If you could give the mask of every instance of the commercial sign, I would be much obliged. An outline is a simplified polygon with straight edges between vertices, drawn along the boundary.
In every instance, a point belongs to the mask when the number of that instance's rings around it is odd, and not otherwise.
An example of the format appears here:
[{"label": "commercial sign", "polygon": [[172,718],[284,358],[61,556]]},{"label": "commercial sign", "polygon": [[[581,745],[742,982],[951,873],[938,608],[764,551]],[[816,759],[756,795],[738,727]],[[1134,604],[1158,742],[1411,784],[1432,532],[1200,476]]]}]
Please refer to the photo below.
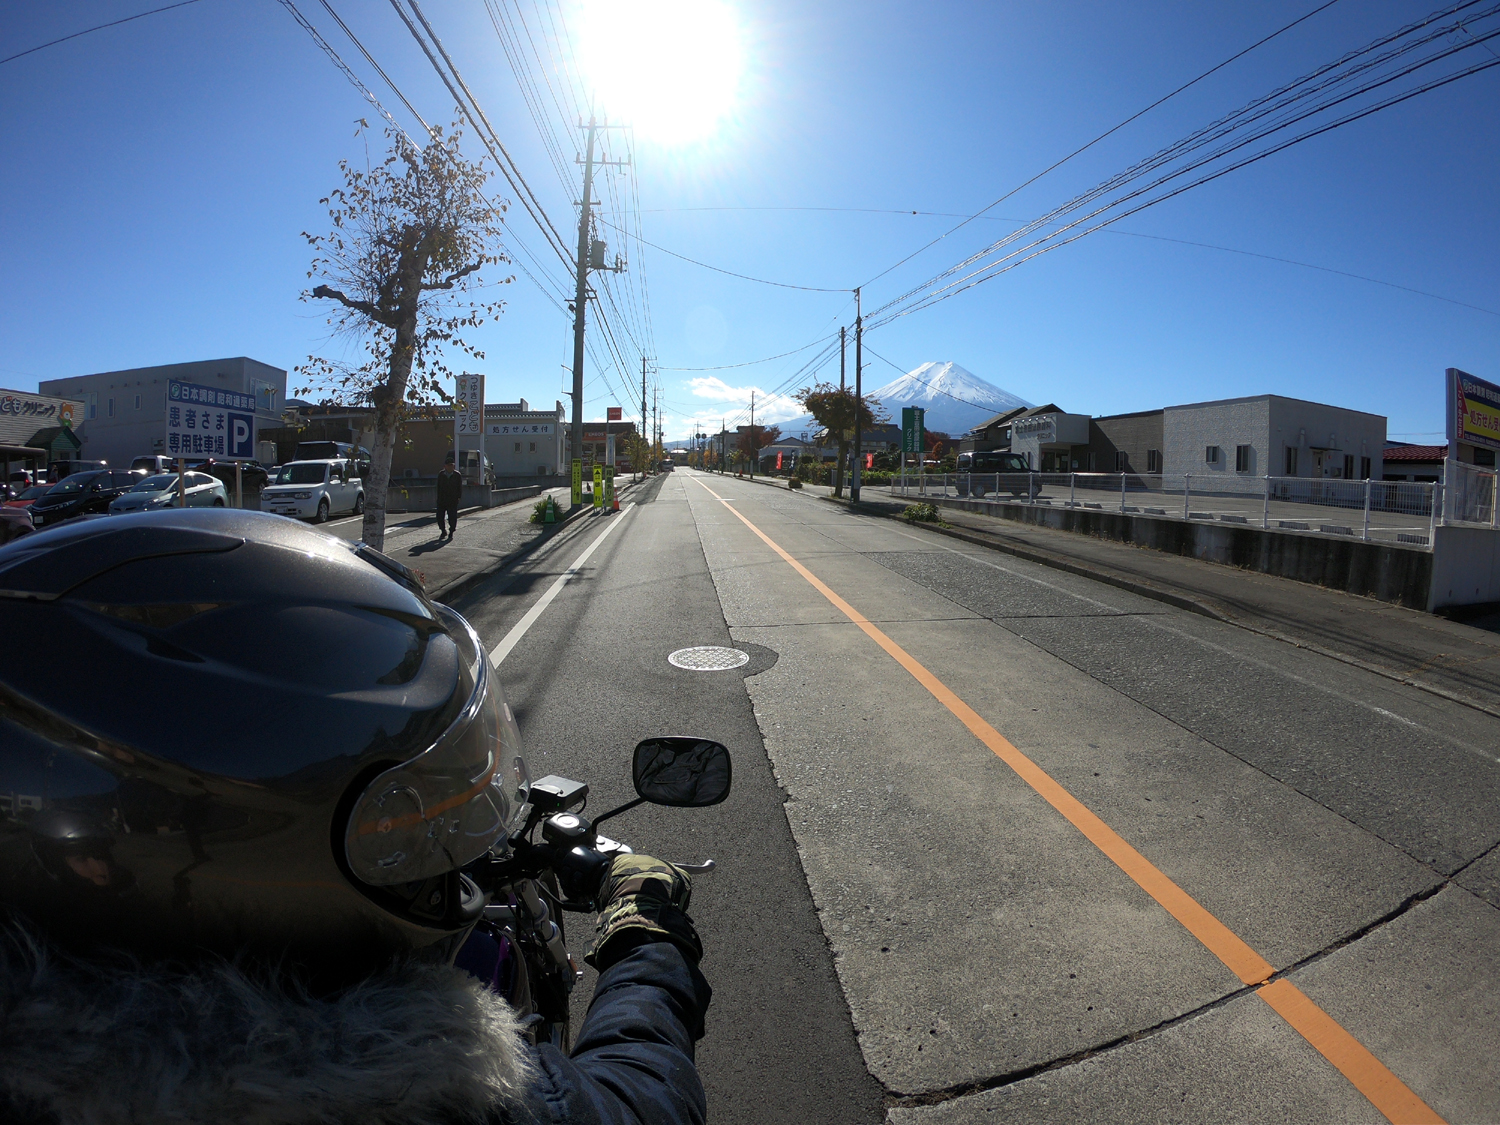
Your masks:
[{"label": "commercial sign", "polygon": [[576,508],[581,505],[582,493],[582,461],[575,458],[572,462],[571,495],[571,505]]},{"label": "commercial sign", "polygon": [[553,433],[553,423],[488,423],[485,428],[485,432],[490,436],[527,435],[549,435]]},{"label": "commercial sign", "polygon": [[1500,450],[1500,387],[1457,369],[1449,368],[1446,372],[1448,388],[1448,425],[1449,459],[1457,459],[1457,441],[1491,449]]},{"label": "commercial sign", "polygon": [[902,444],[901,449],[903,453],[924,453],[925,408],[915,407],[903,407],[902,412]]},{"label": "commercial sign", "polygon": [[1057,419],[1054,414],[1017,419],[1012,425],[1013,436],[1033,438],[1040,443],[1056,442]]},{"label": "commercial sign", "polygon": [[166,454],[174,457],[213,458],[225,460],[248,460],[254,457],[254,430],[255,396],[247,393],[171,380],[168,384],[166,406]]},{"label": "commercial sign", "polygon": [[607,421],[618,421],[622,420],[622,407],[607,407]]},{"label": "commercial sign", "polygon": [[38,430],[54,426],[71,429],[75,419],[74,411],[79,404],[69,400],[10,391],[0,391],[0,442],[20,444],[27,442]]},{"label": "commercial sign", "polygon": [[455,410],[455,436],[480,435],[483,431],[484,376],[480,374],[462,374],[456,377]]}]

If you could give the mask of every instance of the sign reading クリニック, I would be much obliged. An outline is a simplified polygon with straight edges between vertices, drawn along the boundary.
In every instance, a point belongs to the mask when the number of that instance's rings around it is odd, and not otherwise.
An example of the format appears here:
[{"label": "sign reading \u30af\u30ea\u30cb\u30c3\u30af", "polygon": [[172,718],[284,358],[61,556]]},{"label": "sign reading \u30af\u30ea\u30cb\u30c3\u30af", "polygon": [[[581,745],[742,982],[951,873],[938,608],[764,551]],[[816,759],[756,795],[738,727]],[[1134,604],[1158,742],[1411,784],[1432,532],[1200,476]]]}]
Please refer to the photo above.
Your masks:
[{"label": "sign reading \u30af\u30ea\u30cb\u30c3\u30af", "polygon": [[902,453],[923,453],[925,421],[925,408],[915,407],[903,407],[902,412]]},{"label": "sign reading \u30af\u30ea\u30cb\u30c3\u30af", "polygon": [[481,435],[483,427],[484,376],[480,374],[463,374],[456,377],[455,410],[455,436]]},{"label": "sign reading \u30af\u30ea\u30cb\u30c3\u30af", "polygon": [[1500,449],[1500,387],[1457,369],[1449,368],[1446,372],[1448,387],[1448,423],[1449,457],[1457,459],[1456,441],[1491,449]]},{"label": "sign reading \u30af\u30ea\u30cb\u30c3\u30af", "polygon": [[173,457],[230,460],[248,460],[254,457],[254,425],[255,397],[247,393],[170,380],[168,385],[166,408],[166,453]]}]

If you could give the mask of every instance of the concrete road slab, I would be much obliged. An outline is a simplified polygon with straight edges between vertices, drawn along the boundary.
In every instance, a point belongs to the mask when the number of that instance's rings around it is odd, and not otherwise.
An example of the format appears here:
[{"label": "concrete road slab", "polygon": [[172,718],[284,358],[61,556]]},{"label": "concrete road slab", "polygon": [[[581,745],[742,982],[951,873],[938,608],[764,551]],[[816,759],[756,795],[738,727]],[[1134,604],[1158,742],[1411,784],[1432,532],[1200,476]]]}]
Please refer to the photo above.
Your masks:
[{"label": "concrete road slab", "polygon": [[1500,846],[1496,846],[1454,876],[1454,882],[1468,890],[1495,907],[1500,908]]},{"label": "concrete road slab", "polygon": [[1500,1121],[1497,1060],[1500,1054],[1500,911],[1458,887],[1450,886],[1393,921],[1292,975],[1293,982],[1386,1064],[1439,1114],[1453,1124]]},{"label": "concrete road slab", "polygon": [[1369,1125],[1382,1119],[1367,1100],[1259,998],[1249,994],[1140,1039],[1001,1087],[922,1106],[894,1107],[887,1116],[890,1125],[1108,1125],[1191,1125],[1229,1121]]}]

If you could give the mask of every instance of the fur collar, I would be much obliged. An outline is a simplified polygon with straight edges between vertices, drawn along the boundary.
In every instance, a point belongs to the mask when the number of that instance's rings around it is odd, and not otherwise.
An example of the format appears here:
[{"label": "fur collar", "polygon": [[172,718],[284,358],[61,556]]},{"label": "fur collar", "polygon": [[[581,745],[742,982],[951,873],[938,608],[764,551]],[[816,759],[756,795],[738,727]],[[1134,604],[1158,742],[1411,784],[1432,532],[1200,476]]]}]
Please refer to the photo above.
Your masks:
[{"label": "fur collar", "polygon": [[331,998],[314,997],[222,962],[198,968],[76,961],[9,929],[0,952],[0,1111],[10,1120],[58,1121],[67,1125],[134,1125],[141,1122],[330,1125],[450,1125],[516,1115],[531,1073],[514,1014],[506,1003],[459,969],[421,964],[401,965]]}]

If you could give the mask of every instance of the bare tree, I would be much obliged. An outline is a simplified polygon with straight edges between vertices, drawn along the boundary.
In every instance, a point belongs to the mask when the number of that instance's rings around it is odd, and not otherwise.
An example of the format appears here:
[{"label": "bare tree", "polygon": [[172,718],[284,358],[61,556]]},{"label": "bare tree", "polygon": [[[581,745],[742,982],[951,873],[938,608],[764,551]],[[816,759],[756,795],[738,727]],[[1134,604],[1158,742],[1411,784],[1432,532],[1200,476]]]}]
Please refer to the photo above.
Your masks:
[{"label": "bare tree", "polygon": [[319,202],[328,207],[333,230],[327,235],[304,234],[315,253],[308,277],[323,280],[301,297],[338,303],[328,321],[334,336],[356,339],[363,345],[364,362],[358,365],[313,355],[298,371],[320,386],[334,388],[346,401],[367,402],[375,408],[375,437],[366,491],[362,538],[375,549],[383,549],[387,494],[393,452],[402,422],[412,408],[452,399],[442,383],[453,374],[442,358],[447,347],[481,360],[485,355],[459,335],[501,312],[503,302],[477,300],[478,274],[484,266],[508,261],[499,250],[502,205],[492,204],[482,193],[488,174],[462,157],[459,147],[461,131],[456,123],[445,137],[440,128],[420,151],[404,133],[387,128],[388,153],[381,163],[361,169],[341,160],[344,184]]}]

